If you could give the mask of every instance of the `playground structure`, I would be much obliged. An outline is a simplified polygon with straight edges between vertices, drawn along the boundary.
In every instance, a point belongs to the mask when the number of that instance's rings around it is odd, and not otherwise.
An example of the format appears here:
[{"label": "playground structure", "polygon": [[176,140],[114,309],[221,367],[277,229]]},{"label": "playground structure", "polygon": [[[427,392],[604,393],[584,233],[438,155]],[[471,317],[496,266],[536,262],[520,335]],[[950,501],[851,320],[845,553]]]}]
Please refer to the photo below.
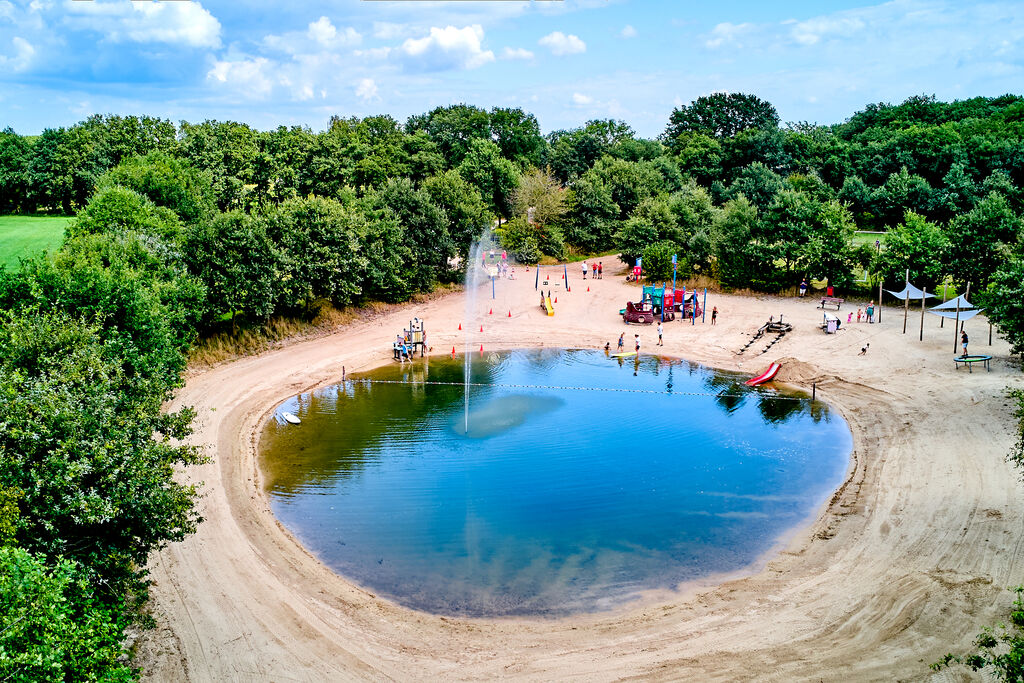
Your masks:
[{"label": "playground structure", "polygon": [[649,324],[653,323],[657,314],[655,313],[653,304],[646,299],[638,303],[628,302],[626,308],[621,311],[624,323],[632,323]]},{"label": "playground structure", "polygon": [[792,331],[793,325],[782,321],[781,314],[778,321],[771,319],[759,328],[748,342],[738,351],[738,355],[742,354],[758,340],[763,338],[767,334],[774,334],[777,336],[769,342],[757,355],[765,353],[784,337],[786,333]]},{"label": "playground structure", "polygon": [[425,355],[427,349],[426,342],[425,322],[416,316],[409,324],[409,328],[402,330],[402,343],[395,341],[393,344],[393,352],[395,360],[404,360],[402,352],[402,345],[407,348],[409,357],[415,356],[418,347],[421,357]]},{"label": "playground structure", "polygon": [[541,309],[545,311],[548,316],[554,316],[554,310],[550,290],[547,294],[541,293],[541,298],[540,305]]},{"label": "playground structure", "polygon": [[775,362],[771,363],[766,371],[760,375],[746,381],[745,384],[749,386],[758,386],[774,379],[781,367],[780,363]]}]

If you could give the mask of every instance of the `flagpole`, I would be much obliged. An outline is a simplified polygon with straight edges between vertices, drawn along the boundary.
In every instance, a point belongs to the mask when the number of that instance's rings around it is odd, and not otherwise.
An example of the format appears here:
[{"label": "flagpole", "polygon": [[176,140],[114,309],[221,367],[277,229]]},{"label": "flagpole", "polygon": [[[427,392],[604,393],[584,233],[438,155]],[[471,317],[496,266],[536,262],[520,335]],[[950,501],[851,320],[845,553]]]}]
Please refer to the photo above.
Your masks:
[{"label": "flagpole", "polygon": [[919,341],[923,341],[923,330],[925,314],[925,295],[926,293],[924,289],[922,289],[921,308],[921,321],[920,330]]}]

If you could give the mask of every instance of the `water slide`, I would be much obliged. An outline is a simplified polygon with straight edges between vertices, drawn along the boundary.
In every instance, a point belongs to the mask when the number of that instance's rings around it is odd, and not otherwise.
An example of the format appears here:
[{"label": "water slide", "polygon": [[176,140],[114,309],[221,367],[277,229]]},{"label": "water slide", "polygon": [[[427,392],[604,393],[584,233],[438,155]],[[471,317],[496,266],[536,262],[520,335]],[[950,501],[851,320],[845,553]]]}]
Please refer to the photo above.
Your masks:
[{"label": "water slide", "polygon": [[545,296],[544,300],[546,311],[548,316],[554,316],[554,311],[551,298],[550,296]]},{"label": "water slide", "polygon": [[781,368],[781,364],[773,362],[764,373],[745,382],[746,385],[755,386],[771,381],[776,375]]}]

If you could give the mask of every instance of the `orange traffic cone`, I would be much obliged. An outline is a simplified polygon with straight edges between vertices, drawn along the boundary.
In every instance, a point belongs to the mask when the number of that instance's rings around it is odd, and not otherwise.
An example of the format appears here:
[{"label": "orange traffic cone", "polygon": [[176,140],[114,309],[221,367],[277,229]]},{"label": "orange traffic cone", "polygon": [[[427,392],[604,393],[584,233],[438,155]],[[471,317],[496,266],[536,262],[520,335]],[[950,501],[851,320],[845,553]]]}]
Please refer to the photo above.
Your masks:
[{"label": "orange traffic cone", "polygon": [[480,328],[480,332],[483,332],[483,327],[481,324]]},{"label": "orange traffic cone", "polygon": [[456,352],[455,346],[453,346],[451,354],[452,355],[454,356]]},{"label": "orange traffic cone", "polygon": [[489,315],[493,315],[493,309],[492,307],[489,311]]},{"label": "orange traffic cone", "polygon": [[558,299],[557,301],[557,296],[556,298],[555,296],[554,303],[557,303]]},{"label": "orange traffic cone", "polygon": [[590,288],[588,285],[587,290],[587,292],[590,292]]},{"label": "orange traffic cone", "polygon": [[483,352],[483,345],[481,344],[479,352],[482,356]]},{"label": "orange traffic cone", "polygon": [[459,327],[458,328],[460,332],[462,330],[462,326],[460,322],[459,324]]},{"label": "orange traffic cone", "polygon": [[506,316],[510,318],[512,317],[511,315],[511,311],[509,310],[508,312],[508,316]]}]

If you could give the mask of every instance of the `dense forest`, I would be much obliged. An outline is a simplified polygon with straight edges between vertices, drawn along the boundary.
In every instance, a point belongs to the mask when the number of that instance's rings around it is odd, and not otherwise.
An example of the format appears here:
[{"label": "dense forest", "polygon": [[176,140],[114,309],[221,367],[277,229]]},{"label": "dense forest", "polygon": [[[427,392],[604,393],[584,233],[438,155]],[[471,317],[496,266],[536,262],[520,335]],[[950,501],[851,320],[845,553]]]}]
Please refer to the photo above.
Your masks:
[{"label": "dense forest", "polygon": [[[45,129],[38,137],[0,132],[0,213],[61,213],[74,216],[61,247],[0,276],[0,680],[132,680],[138,676],[126,651],[126,629],[143,622],[149,552],[192,532],[200,521],[193,506],[198,492],[173,480],[173,468],[201,461],[200,453],[180,442],[189,432],[191,412],[163,413],[160,408],[180,383],[194,341],[218,329],[261,323],[276,315],[312,316],[321,306],[403,301],[440,283],[460,281],[470,243],[488,229],[520,263],[617,252],[629,263],[640,257],[651,280],[671,275],[671,254],[679,254],[680,277],[701,277],[725,287],[779,292],[807,278],[854,288],[855,272],[899,288],[908,269],[913,283],[931,288],[941,281],[968,284],[1017,353],[1024,351],[1024,98],[1012,95],[944,103],[928,97],[868,106],[839,125],[781,124],[775,107],[753,95],[715,94],[676,108],[659,139],[642,139],[623,121],[601,120],[542,136],[536,117],[519,109],[449,105],[399,122],[388,116],[333,119],[321,133],[299,127],[260,131],[236,122],[179,123],[148,117],[97,115],[68,128]],[[855,245],[855,230],[884,231],[885,249]]]}]

